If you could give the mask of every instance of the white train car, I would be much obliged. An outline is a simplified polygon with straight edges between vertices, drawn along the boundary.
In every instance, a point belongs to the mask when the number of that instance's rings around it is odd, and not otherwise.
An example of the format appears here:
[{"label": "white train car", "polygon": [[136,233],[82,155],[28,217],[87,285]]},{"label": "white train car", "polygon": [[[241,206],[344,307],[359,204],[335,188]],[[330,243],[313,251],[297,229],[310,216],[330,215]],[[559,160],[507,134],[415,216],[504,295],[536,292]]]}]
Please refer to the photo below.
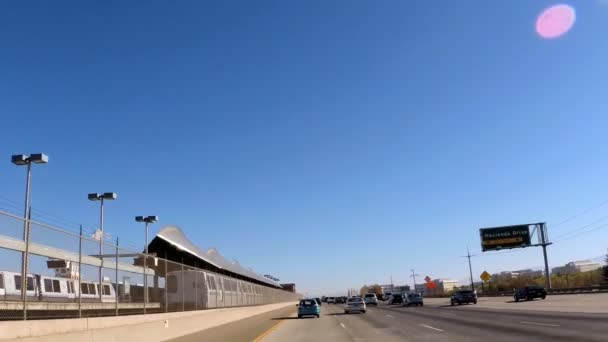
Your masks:
[{"label": "white train car", "polygon": [[167,298],[168,306],[179,309],[182,305],[186,308],[193,308],[200,309],[230,307],[266,304],[297,299],[297,295],[278,288],[272,288],[264,286],[203,270],[186,270],[180,271],[168,272],[166,279]]},{"label": "white train car", "polygon": [[[3,299],[9,301],[17,300],[17,301],[21,299],[21,290],[22,280],[21,273],[5,271],[0,271],[0,274],[2,278],[3,295]],[[38,299],[38,294],[37,287],[36,275],[32,274],[27,274],[26,295],[29,300],[34,300]]]},{"label": "white train car", "polygon": [[[101,289],[99,283],[100,282],[85,281],[83,279],[80,283],[81,300],[87,302],[99,302],[100,294],[102,291],[101,301],[105,303],[110,303],[115,302],[116,292],[113,284],[109,282],[102,282]],[[74,281],[75,287],[78,288],[78,280]],[[78,298],[78,292],[75,293],[75,298]]]},{"label": "white train car", "polygon": [[[35,274],[28,274],[26,293],[29,301],[66,302],[73,302],[77,300],[80,293],[83,301],[90,302],[99,302],[99,292],[103,290],[102,299],[103,302],[114,302],[116,294],[113,283],[103,281],[101,289],[98,282],[82,281],[79,288],[79,281],[73,279]],[[0,299],[8,301],[21,300],[21,274],[16,272],[0,271]]]},{"label": "white train car", "polygon": [[62,278],[38,275],[35,279],[40,283],[36,290],[37,290],[39,299],[43,298],[47,301],[73,301],[77,298],[76,294],[77,286],[75,288],[73,279]]}]

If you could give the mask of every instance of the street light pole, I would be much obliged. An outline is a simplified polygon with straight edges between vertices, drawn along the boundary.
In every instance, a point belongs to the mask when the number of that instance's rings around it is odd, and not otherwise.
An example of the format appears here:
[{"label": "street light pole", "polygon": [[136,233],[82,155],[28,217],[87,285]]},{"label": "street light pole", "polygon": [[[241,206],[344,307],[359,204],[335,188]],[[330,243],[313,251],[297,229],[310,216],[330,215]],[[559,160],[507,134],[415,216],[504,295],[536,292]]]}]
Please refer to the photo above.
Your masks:
[{"label": "street light pole", "polygon": [[138,222],[145,222],[145,237],[143,265],[144,271],[144,300],[143,307],[144,313],[145,315],[147,310],[148,294],[148,287],[147,270],[148,248],[148,242],[149,224],[157,221],[159,216],[136,216],[135,219]]},{"label": "street light pole", "polygon": [[31,172],[31,167],[32,163],[36,163],[41,164],[48,163],[48,156],[39,152],[38,154],[24,155],[12,155],[11,160],[12,163],[18,166],[27,165],[26,185],[24,211],[24,222],[23,237],[25,245],[25,250],[22,254],[21,285],[21,299],[23,303],[23,319],[27,320],[27,281],[28,259],[29,251],[30,229],[29,220],[30,222],[30,194]]},{"label": "street light pole", "polygon": [[[28,218],[29,211],[30,195],[30,191],[31,171],[31,163],[28,162],[27,167],[26,185],[25,198],[24,219]],[[25,238],[25,228],[24,230],[24,240]]]},{"label": "street light pole", "polygon": [[104,199],[102,196],[100,199],[100,225],[99,244],[100,266],[98,271],[99,283],[99,287],[100,295],[99,293],[100,302],[103,302],[103,296],[102,298],[103,290],[103,278],[102,274],[104,261],[102,254],[103,254],[103,246],[104,224]]},{"label": "street light pole", "polygon": [[102,276],[103,266],[103,247],[104,225],[104,200],[113,200],[117,198],[117,193],[107,192],[102,194],[96,193],[88,193],[88,199],[92,201],[100,201],[100,224],[99,245],[99,251],[100,265],[98,274],[99,280],[99,298],[101,303],[103,300],[103,280]]}]

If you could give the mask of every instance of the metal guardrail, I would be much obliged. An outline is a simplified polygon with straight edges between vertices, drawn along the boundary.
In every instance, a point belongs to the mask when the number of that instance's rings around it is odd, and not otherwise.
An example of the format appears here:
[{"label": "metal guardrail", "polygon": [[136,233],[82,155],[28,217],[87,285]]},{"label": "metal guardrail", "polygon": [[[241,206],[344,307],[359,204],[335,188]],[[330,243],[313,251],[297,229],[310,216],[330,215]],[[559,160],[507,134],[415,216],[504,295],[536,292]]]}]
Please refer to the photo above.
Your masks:
[{"label": "metal guardrail", "polygon": [[591,293],[595,293],[608,292],[608,285],[606,286],[591,286],[587,287],[569,288],[559,288],[549,289],[547,292],[550,294],[574,294]]},{"label": "metal guardrail", "polygon": [[[547,292],[550,295],[562,295],[575,294],[598,293],[604,293],[608,292],[608,285],[598,285],[596,286],[581,287],[569,288],[556,288],[548,289]],[[482,292],[477,293],[478,297],[509,297],[514,295],[514,291],[504,291]],[[435,295],[425,296],[425,298],[448,298],[451,296],[448,294],[443,294],[441,295]]]}]

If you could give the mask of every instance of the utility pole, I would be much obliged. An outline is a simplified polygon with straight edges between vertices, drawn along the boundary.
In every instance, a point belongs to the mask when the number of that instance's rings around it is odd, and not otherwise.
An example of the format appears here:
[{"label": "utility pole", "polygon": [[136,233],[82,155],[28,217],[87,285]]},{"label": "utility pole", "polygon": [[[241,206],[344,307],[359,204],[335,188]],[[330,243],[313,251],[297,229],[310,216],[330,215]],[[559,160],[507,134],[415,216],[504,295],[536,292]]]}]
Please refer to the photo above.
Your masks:
[{"label": "utility pole", "polygon": [[471,257],[468,246],[467,247],[467,255],[469,266],[470,276],[471,286],[471,290],[474,291],[474,283],[472,270],[471,261]]},{"label": "utility pole", "polygon": [[549,269],[548,262],[546,247],[552,243],[548,242],[548,238],[546,230],[546,223],[539,223],[541,243],[541,246],[543,250],[544,261],[545,267],[545,285],[547,289],[551,289],[551,281]]}]

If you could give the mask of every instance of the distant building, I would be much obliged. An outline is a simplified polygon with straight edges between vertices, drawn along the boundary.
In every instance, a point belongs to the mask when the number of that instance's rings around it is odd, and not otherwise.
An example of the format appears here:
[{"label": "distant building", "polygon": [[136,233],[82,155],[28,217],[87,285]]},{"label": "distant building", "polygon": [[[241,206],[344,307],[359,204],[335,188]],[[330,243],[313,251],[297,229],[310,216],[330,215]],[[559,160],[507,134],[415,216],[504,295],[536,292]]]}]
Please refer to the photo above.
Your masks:
[{"label": "distant building", "polygon": [[434,288],[428,288],[426,283],[418,284],[415,285],[415,292],[424,295],[422,296],[427,296],[444,295],[449,293],[455,289],[459,288],[459,282],[455,280],[443,279],[435,279],[431,281],[434,285]]},{"label": "distant building", "polygon": [[295,283],[288,283],[284,284],[280,284],[280,286],[285,290],[294,293],[296,292],[296,288]]},{"label": "distant building", "polygon": [[410,286],[408,285],[401,285],[399,286],[395,286],[395,291],[393,292],[400,293],[409,293],[410,291]]},{"label": "distant building", "polygon": [[523,269],[525,270],[521,270],[515,271],[512,273],[516,273],[518,278],[519,277],[521,276],[536,277],[543,276],[543,271],[541,270]]},{"label": "distant building", "polygon": [[582,260],[580,261],[575,261],[567,263],[566,265],[552,268],[552,273],[555,274],[575,274],[575,273],[591,271],[601,268],[603,266],[599,263],[588,260]]},{"label": "distant building", "polygon": [[388,284],[386,285],[380,285],[383,294],[390,293],[406,293],[410,291],[410,286],[408,285],[400,285]]},{"label": "distant building", "polygon": [[519,274],[519,273],[512,271],[502,271],[502,272],[495,274],[492,275],[492,278],[514,278],[518,276]]},{"label": "distant building", "polygon": [[392,284],[388,284],[386,285],[380,285],[381,290],[383,294],[387,293],[391,293],[395,292],[395,286]]},{"label": "distant building", "polygon": [[516,278],[521,276],[534,277],[543,276],[543,271],[541,270],[525,269],[521,270],[511,271],[503,271],[499,273],[493,274],[492,275],[492,279],[509,278]]},{"label": "distant building", "polygon": [[458,281],[454,280],[442,279],[438,279],[433,281],[437,284],[437,288],[441,293],[445,294],[451,291],[452,291],[460,286]]}]

